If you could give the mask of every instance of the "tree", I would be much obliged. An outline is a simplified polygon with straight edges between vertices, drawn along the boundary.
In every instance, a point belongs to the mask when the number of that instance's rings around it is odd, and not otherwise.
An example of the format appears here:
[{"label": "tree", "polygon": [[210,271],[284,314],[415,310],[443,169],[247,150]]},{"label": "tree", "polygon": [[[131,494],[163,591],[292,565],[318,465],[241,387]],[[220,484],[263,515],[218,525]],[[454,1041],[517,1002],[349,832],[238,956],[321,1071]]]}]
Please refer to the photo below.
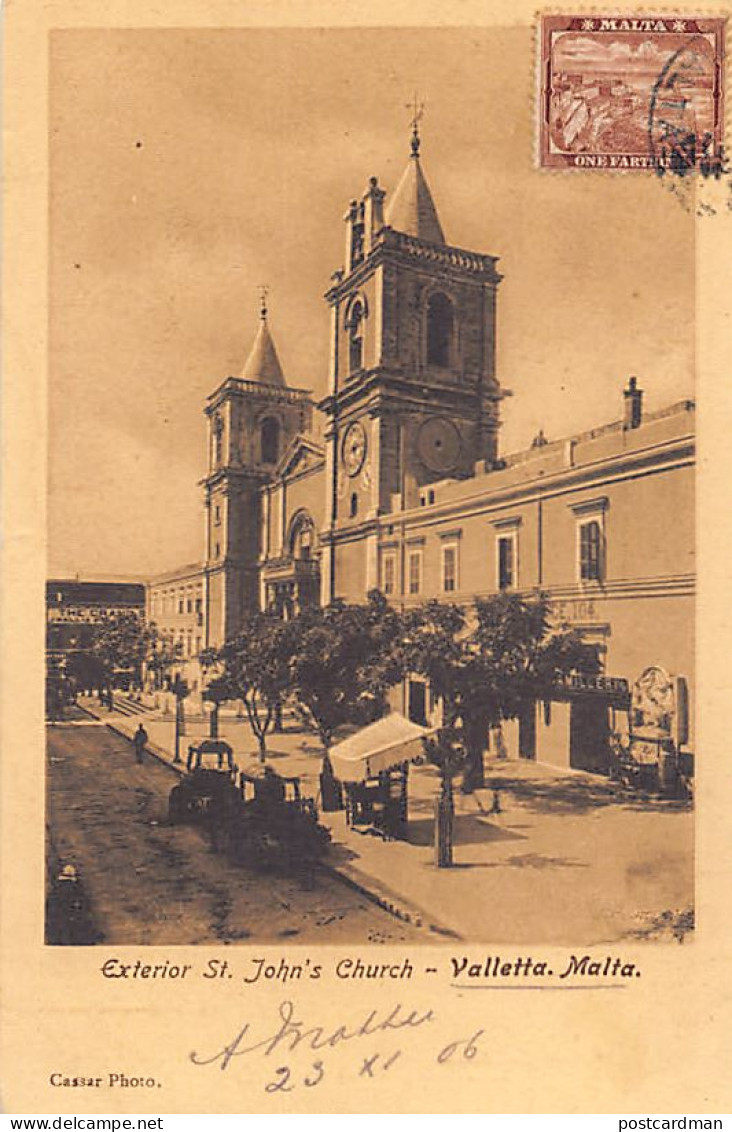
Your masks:
[{"label": "tree", "polygon": [[243,701],[252,730],[258,742],[260,760],[266,759],[266,737],[274,721],[277,707],[287,693],[290,681],[290,669],[293,635],[291,623],[284,622],[271,613],[255,613],[247,618],[238,636],[218,650],[215,657],[222,665],[221,673],[208,685],[220,702],[224,699],[239,699]]},{"label": "tree", "polygon": [[424,675],[443,704],[443,729],[427,751],[440,770],[442,789],[441,800],[452,818],[453,777],[462,769],[464,790],[468,792],[484,785],[483,757],[488,729],[516,716],[540,699],[549,699],[559,679],[574,672],[595,672],[598,668],[597,649],[584,643],[577,631],[552,625],[548,598],[541,594],[529,601],[515,594],[500,594],[476,601],[468,613],[460,607],[432,601],[405,614],[403,669]]},{"label": "tree", "polygon": [[141,683],[143,663],[153,656],[158,639],[156,626],[147,623],[136,613],[130,611],[112,615],[102,622],[95,634],[91,652],[103,668],[105,682],[110,683],[115,672],[121,670],[132,675],[132,679],[137,683]]},{"label": "tree", "polygon": [[401,617],[378,591],[371,591],[365,604],[347,604],[339,600],[326,607],[305,610],[288,624],[294,635],[289,651],[292,689],[299,713],[318,733],[326,752],[332,744],[336,730],[345,724],[365,725],[379,718],[386,711],[386,692],[402,679],[402,662],[400,648],[402,625]]},{"label": "tree", "polygon": [[165,676],[169,673],[170,669],[182,659],[182,646],[179,642],[175,642],[158,631],[154,623],[150,625],[151,637],[147,659],[147,668],[154,673],[155,689],[162,688]]}]

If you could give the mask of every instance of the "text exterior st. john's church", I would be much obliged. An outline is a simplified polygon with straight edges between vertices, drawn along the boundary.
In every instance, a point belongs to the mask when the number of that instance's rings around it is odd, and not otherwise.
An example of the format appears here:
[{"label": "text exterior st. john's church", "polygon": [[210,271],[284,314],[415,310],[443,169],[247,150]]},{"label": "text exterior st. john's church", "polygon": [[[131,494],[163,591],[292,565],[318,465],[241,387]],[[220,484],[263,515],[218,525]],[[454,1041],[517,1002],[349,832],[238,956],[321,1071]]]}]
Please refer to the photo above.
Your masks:
[{"label": "text exterior st. john's church", "polygon": [[[316,406],[309,392],[287,384],[263,306],[258,333],[240,377],[227,377],[207,400],[208,472],[203,482],[206,513],[205,561],[158,576],[148,586],[147,616],[183,648],[186,676],[200,689],[197,653],[234,636],[248,609],[275,609],[285,617],[312,602],[361,601],[375,587],[403,607],[435,597],[463,602],[502,590],[549,593],[558,619],[572,624],[599,646],[606,676],[592,687],[568,688],[549,709],[533,705],[508,738],[518,754],[571,765],[593,765],[592,743],[602,744],[612,709],[634,679],[650,665],[693,684],[694,513],[694,404],[687,400],[647,415],[634,377],[623,391],[620,420],[552,443],[540,434],[526,451],[502,457],[498,445],[502,391],[496,372],[497,297],[501,278],[495,257],[449,245],[423,171],[416,128],[406,169],[390,198],[374,177],[346,212],[344,261],[326,295],[331,315],[328,393]],[[417,680],[404,689],[404,709],[417,720],[429,712],[429,691]],[[322,428],[314,429],[314,413],[321,413]]]}]

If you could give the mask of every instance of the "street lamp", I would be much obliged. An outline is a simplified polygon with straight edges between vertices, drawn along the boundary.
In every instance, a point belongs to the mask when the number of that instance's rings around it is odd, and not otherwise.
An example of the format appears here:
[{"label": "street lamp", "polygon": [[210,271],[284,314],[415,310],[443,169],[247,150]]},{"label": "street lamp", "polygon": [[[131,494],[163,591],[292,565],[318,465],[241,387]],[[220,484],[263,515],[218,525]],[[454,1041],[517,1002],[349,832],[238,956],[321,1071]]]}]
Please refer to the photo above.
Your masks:
[{"label": "street lamp", "polygon": [[175,734],[174,763],[181,763],[180,750],[180,742],[181,736],[185,734],[185,724],[183,708],[183,702],[185,698],[189,693],[189,688],[187,682],[178,675],[177,675],[172,685],[171,690],[175,697]]}]

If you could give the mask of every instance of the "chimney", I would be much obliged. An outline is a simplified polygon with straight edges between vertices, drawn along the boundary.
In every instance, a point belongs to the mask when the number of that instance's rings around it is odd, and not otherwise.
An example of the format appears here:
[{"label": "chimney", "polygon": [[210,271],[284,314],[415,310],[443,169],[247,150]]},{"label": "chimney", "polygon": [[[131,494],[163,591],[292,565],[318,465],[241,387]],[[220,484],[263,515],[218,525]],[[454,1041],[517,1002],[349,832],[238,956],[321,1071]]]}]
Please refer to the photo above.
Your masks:
[{"label": "chimney", "polygon": [[633,376],[629,378],[628,388],[623,391],[624,403],[624,429],[635,429],[640,426],[642,419],[642,405],[643,391],[637,387],[637,378]]}]

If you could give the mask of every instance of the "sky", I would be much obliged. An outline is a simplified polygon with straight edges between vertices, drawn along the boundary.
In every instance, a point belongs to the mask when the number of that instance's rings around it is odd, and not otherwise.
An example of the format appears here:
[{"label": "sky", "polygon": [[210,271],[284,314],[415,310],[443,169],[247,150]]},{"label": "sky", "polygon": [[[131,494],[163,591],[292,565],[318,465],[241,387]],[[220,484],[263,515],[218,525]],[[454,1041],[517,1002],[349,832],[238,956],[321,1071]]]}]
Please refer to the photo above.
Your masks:
[{"label": "sky", "polygon": [[387,191],[394,188],[409,157],[409,100],[417,89],[426,103],[422,131],[422,162],[449,244],[499,256],[498,378],[514,395],[503,403],[502,452],[517,451],[542,428],[550,440],[621,417],[623,385],[636,374],[650,411],[694,394],[694,219],[652,174],[537,170],[534,163],[535,72],[531,31],[524,29],[262,29],[63,30],[51,34],[50,131],[49,576],[145,576],[202,558],[203,530],[201,477],[205,474],[205,400],[226,377],[240,373],[257,327],[260,283],[268,284],[271,328],[288,383],[323,393],[326,381],[329,319],[323,294],[343,257],[345,208],[375,173]]}]

